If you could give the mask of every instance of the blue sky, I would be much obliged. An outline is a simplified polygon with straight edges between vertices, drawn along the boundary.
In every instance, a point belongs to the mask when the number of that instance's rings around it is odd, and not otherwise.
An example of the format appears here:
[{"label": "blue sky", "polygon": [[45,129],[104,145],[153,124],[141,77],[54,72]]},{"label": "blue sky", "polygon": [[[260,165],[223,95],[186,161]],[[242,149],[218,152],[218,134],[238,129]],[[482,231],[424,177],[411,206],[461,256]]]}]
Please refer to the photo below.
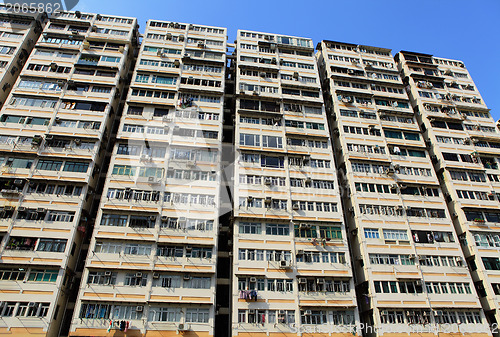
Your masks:
[{"label": "blue sky", "polygon": [[500,120],[500,0],[422,0],[418,1],[400,0],[378,0],[306,1],[254,0],[250,1],[188,0],[133,1],[129,0],[81,0],[75,9],[88,12],[129,16],[138,18],[142,33],[147,19],[154,19],[228,27],[229,41],[235,41],[237,29],[244,29],[308,37],[316,43],[324,39],[391,48],[394,54],[401,50],[417,51],[447,58],[459,59],[463,61],[471,74],[476,85],[495,119]]}]

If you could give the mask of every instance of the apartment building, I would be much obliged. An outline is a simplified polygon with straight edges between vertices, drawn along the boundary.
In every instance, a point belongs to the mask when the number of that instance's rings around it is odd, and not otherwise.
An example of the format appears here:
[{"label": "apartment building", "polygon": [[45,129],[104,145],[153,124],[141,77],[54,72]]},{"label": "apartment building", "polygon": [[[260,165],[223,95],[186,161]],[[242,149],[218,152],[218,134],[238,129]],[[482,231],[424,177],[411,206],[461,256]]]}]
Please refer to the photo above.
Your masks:
[{"label": "apartment building", "polygon": [[483,100],[463,62],[456,60],[446,59],[426,54],[402,51],[395,56],[404,82],[407,86],[410,99],[420,125],[451,214],[454,226],[471,272],[475,287],[490,325],[500,322],[500,203],[500,173],[499,169],[500,151],[500,133]]},{"label": "apartment building", "polygon": [[454,331],[467,331],[486,336],[490,333],[445,202],[445,196],[432,165],[429,152],[416,120],[397,67],[389,49],[331,41],[323,41],[317,45],[317,57],[336,154],[336,159],[350,241],[353,267],[356,278],[356,291],[361,322],[369,326],[363,332],[367,336],[406,332],[412,334],[429,333],[442,335]]},{"label": "apartment building", "polygon": [[213,335],[215,315],[216,258],[219,210],[220,162],[226,43],[226,28],[163,21],[149,20],[146,27],[120,122],[83,276],[70,334],[74,336],[107,336],[124,330],[128,335],[167,336],[187,335],[206,336]]},{"label": "apartment building", "polygon": [[[111,125],[118,107],[119,93],[129,69],[131,54],[137,34],[136,19],[74,12],[58,12],[50,18],[29,57],[24,53],[25,64],[0,112],[0,199],[0,234],[2,238],[0,249],[0,285],[2,294],[0,304],[0,334],[20,336],[37,335],[55,336],[59,334],[63,316],[71,317],[71,302],[77,289],[75,267],[81,244],[86,232],[91,226],[91,208]],[[9,16],[14,25],[22,25],[15,16]],[[26,31],[27,40],[35,35]],[[9,39],[2,39],[3,45]]]},{"label": "apartment building", "polygon": [[0,99],[0,107],[3,105],[11,90],[14,83],[18,76],[41,33],[47,17],[44,13],[17,13],[12,8],[2,3],[0,6]]},{"label": "apartment building", "polygon": [[235,52],[236,89],[233,232],[232,323],[232,336],[261,336],[277,334],[319,336],[331,332],[335,334],[355,334],[359,320],[356,305],[350,259],[328,126],[323,102],[312,40],[305,38],[239,30]]}]

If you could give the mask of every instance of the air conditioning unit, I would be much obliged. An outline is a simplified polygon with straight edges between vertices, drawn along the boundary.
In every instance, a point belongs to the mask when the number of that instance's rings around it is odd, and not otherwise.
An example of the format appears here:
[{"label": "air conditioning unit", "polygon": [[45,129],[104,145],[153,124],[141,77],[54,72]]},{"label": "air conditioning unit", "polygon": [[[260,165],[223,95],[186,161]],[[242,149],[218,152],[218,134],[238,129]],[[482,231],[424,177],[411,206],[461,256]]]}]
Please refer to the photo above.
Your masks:
[{"label": "air conditioning unit", "polygon": [[252,282],[257,282],[257,278],[255,277],[250,277],[249,281]]},{"label": "air conditioning unit", "polygon": [[291,267],[291,265],[290,261],[284,260],[280,260],[279,263],[279,267],[285,269],[287,269]]},{"label": "air conditioning unit", "polygon": [[142,278],[142,272],[136,272],[135,275],[136,278]]},{"label": "air conditioning unit", "polygon": [[177,329],[180,331],[185,331],[189,330],[189,325],[183,323],[179,323],[177,326]]},{"label": "air conditioning unit", "polygon": [[153,279],[159,279],[160,275],[159,273],[153,273]]},{"label": "air conditioning unit", "polygon": [[138,305],[140,306],[136,306],[136,312],[143,312],[144,308],[145,307]]}]

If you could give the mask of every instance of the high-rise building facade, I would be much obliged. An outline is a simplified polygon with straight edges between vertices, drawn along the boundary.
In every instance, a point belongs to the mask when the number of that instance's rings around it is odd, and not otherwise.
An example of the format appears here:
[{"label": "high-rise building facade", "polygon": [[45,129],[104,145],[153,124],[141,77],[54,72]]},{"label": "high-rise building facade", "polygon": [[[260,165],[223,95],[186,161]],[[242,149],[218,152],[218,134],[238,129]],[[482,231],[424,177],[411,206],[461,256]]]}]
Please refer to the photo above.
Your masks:
[{"label": "high-rise building facade", "polygon": [[490,324],[500,322],[500,226],[500,196],[500,133],[489,111],[463,62],[425,54],[402,51],[396,55],[400,71],[408,90],[411,101],[431,154],[433,163],[444,191],[455,228],[473,278],[476,289]]},{"label": "high-rise building facade", "polygon": [[62,317],[70,315],[77,276],[75,269],[80,247],[90,223],[94,194],[112,122],[118,107],[119,90],[123,85],[120,78],[126,77],[129,70],[132,42],[136,35],[136,20],[75,12],[60,12],[52,16],[35,46],[1,111],[0,125],[1,177],[1,197],[0,228],[2,239],[0,250],[1,297],[0,314],[3,323],[0,332],[18,336],[31,335],[58,336]]},{"label": "high-rise building facade", "polygon": [[324,40],[318,44],[316,56],[312,39],[239,29],[235,43],[228,45],[226,28],[155,20],[148,21],[142,37],[135,18],[76,12],[38,13],[19,13],[0,4],[0,336],[218,336],[399,336],[403,334],[490,336],[500,318],[500,133],[462,61],[403,51],[393,59],[390,49]]},{"label": "high-rise building facade", "polygon": [[15,11],[13,7],[2,4],[0,6],[0,101],[0,107],[4,104],[7,97],[11,90],[14,83],[19,75],[22,68],[33,48],[41,33],[47,17],[45,13],[35,12],[37,13],[24,13],[21,11]]},{"label": "high-rise building facade", "polygon": [[361,322],[369,326],[363,331],[367,336],[380,335],[390,332],[418,334],[425,332],[441,334],[464,329],[488,336],[488,327],[447,208],[446,203],[422,136],[390,49],[323,40],[318,46],[317,58],[336,150],[336,161],[343,193],[344,214],[349,233]]},{"label": "high-rise building facade", "polygon": [[70,334],[74,336],[107,336],[109,331],[125,331],[129,334],[156,336],[174,336],[191,333],[200,336],[214,335],[216,256],[219,210],[220,162],[226,42],[226,28],[152,20],[147,23],[118,130],[86,264]]},{"label": "high-rise building facade", "polygon": [[350,334],[355,332],[358,321],[350,259],[328,126],[324,107],[312,40],[305,38],[239,30],[235,52],[236,91],[233,229],[232,336],[297,335],[308,331],[312,337],[327,332]]}]

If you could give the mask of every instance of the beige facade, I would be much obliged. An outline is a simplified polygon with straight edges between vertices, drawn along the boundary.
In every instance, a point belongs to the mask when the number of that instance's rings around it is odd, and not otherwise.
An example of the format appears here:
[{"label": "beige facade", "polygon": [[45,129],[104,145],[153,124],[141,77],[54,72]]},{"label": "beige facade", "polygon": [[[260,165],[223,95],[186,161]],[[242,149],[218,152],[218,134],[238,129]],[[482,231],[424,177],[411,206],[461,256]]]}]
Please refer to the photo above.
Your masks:
[{"label": "beige facade", "polygon": [[55,336],[59,334],[63,317],[71,316],[72,303],[78,282],[77,260],[86,231],[91,229],[92,209],[99,172],[102,166],[111,125],[118,107],[119,92],[124,85],[121,80],[129,71],[132,42],[136,36],[136,19],[103,16],[76,12],[62,12],[53,15],[45,27],[1,111],[0,127],[2,159],[1,168],[1,210],[0,228],[3,240],[0,247],[1,299],[1,322],[0,335],[40,335]]},{"label": "beige facade", "polygon": [[423,334],[443,334],[460,331],[489,335],[489,330],[446,205],[445,199],[432,165],[431,160],[390,49],[323,40],[318,46],[317,58],[336,150],[337,165],[343,190],[344,213],[349,233],[361,322],[369,326],[365,331],[365,335]]},{"label": "beige facade", "polygon": [[404,51],[393,57],[390,49],[323,40],[315,53],[312,39],[238,29],[235,44],[228,44],[226,28],[150,19],[142,36],[135,18],[76,12],[58,12],[49,19],[43,14],[17,14],[0,6],[0,336],[210,336],[271,337],[382,336],[491,336],[500,318],[500,172],[500,132],[462,62]]},{"label": "beige facade", "polygon": [[220,163],[226,41],[226,28],[152,20],[147,23],[113,150],[86,264],[70,334],[74,336],[110,336],[126,329],[127,335],[166,336],[189,335],[204,336],[213,335],[215,311],[215,281],[219,209]]},{"label": "beige facade", "polygon": [[499,161],[500,157],[500,133],[484,102],[463,62],[429,55],[402,51],[396,55],[400,72],[407,86],[410,98],[425,139],[428,145],[433,163],[448,202],[448,206],[480,300],[488,320],[493,327],[500,321],[500,254],[500,209],[499,205],[500,185]]},{"label": "beige facade", "polygon": [[239,30],[235,52],[236,64],[235,156],[234,171],[232,314],[232,336],[264,336],[268,333],[272,335],[295,336],[305,333],[309,336],[323,336],[331,331],[334,335],[355,333],[359,320],[356,307],[352,274],[334,161],[312,40],[306,38]]},{"label": "beige facade", "polygon": [[47,17],[44,13],[19,13],[12,9],[12,7],[1,4],[0,9],[0,107],[3,106],[18,76],[41,33],[46,21]]}]

